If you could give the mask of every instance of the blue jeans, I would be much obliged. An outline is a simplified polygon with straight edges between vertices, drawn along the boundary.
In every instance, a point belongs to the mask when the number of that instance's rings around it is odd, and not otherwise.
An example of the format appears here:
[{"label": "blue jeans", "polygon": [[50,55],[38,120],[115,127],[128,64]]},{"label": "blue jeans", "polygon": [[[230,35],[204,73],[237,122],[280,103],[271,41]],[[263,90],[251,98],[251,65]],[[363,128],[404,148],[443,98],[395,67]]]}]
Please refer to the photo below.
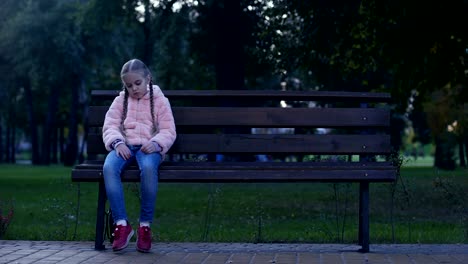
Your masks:
[{"label": "blue jeans", "polygon": [[158,189],[158,170],[161,159],[161,154],[157,152],[148,154],[144,153],[140,150],[141,146],[127,146],[130,148],[132,155],[131,159],[125,160],[117,154],[113,149],[107,156],[104,163],[103,170],[105,186],[108,199],[109,200],[114,222],[121,220],[128,220],[125,205],[123,187],[121,179],[121,171],[136,159],[138,165],[140,170],[140,196],[141,194],[140,222],[152,222],[153,218],[156,201],[156,197]]}]

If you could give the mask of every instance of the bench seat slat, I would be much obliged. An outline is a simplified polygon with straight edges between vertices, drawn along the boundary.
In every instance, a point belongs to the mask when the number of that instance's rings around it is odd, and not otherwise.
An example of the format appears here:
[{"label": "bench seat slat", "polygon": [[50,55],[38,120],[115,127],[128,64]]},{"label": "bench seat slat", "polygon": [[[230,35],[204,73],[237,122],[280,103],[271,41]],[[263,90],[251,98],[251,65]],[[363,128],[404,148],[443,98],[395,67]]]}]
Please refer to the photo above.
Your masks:
[{"label": "bench seat slat", "polygon": [[[371,169],[393,169],[394,167],[391,162],[381,161],[383,162],[346,162],[342,161],[316,162],[242,162],[214,162],[202,161],[198,162],[184,161],[175,162],[165,161],[160,166],[161,169],[204,170],[208,169],[215,170],[224,170],[228,169],[245,170],[254,170],[273,169],[284,170],[282,169],[291,170],[327,170],[332,168],[349,169],[360,169],[364,168]],[[89,169],[96,170],[102,170],[103,160],[88,160],[83,163],[75,166],[76,170],[85,170]],[[129,169],[136,169],[137,165],[130,165]]]},{"label": "bench seat slat", "polygon": [[[371,181],[394,181],[396,177],[396,173],[393,167],[387,163],[380,165],[377,163],[357,163],[351,165],[344,163],[332,166],[332,163],[326,164],[316,164],[308,163],[304,166],[292,166],[281,163],[264,163],[257,164],[251,163],[240,168],[240,164],[231,165],[223,163],[209,163],[197,167],[192,163],[183,162],[183,163],[164,165],[160,166],[160,182],[277,182],[300,181],[361,181],[364,179]],[[102,165],[94,163],[95,164],[83,164],[76,167],[72,173],[72,180],[76,182],[93,182],[102,180]],[[123,181],[130,182],[135,182],[139,181],[139,171],[136,166],[132,166],[123,172],[122,177]]]},{"label": "bench seat slat", "polygon": [[[235,126],[258,127],[330,127],[334,128],[345,127],[381,127],[388,126],[390,121],[390,110],[381,108],[273,108],[261,107],[253,108],[211,107],[174,107],[172,108],[177,127],[188,126],[213,126],[218,127]],[[102,126],[105,115],[109,106],[90,106],[89,111],[89,126],[94,127],[98,127]]]}]

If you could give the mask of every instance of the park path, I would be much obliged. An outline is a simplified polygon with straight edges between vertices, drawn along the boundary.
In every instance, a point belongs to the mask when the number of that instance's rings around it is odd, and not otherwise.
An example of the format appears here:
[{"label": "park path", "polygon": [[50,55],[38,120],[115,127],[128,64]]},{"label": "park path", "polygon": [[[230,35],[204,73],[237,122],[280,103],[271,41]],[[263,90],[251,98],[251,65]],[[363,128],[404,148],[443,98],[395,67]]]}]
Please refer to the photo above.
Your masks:
[{"label": "park path", "polygon": [[129,247],[120,252],[114,252],[110,250],[97,251],[93,249],[94,242],[35,241],[24,241],[0,240],[0,263],[30,263],[45,264],[58,263],[71,264],[94,263],[111,263],[115,264],[126,263],[199,263],[207,264],[212,263],[244,263],[248,264],[261,263],[305,263],[309,264],[318,263],[326,264],[349,263],[410,263],[414,264],[453,263],[468,263],[468,244],[432,245],[394,244],[396,245],[372,244],[369,253],[357,253],[358,247],[354,245],[338,244],[261,244],[239,243],[154,243],[151,253],[140,253],[135,250],[135,243],[130,243]]}]

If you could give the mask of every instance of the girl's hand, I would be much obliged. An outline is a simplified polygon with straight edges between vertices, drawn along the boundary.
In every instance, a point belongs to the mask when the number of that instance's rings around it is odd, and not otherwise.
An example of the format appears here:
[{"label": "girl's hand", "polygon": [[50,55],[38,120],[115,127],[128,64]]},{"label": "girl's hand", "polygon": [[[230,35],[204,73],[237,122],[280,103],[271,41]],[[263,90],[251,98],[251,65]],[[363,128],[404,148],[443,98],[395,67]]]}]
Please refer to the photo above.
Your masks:
[{"label": "girl's hand", "polygon": [[125,160],[128,160],[131,156],[131,152],[129,148],[128,148],[126,144],[120,144],[116,146],[115,151],[116,149],[116,154],[121,157]]},{"label": "girl's hand", "polygon": [[151,141],[146,142],[141,148],[141,150],[142,152],[147,154],[155,152],[160,152],[162,150],[160,146],[155,142]]}]

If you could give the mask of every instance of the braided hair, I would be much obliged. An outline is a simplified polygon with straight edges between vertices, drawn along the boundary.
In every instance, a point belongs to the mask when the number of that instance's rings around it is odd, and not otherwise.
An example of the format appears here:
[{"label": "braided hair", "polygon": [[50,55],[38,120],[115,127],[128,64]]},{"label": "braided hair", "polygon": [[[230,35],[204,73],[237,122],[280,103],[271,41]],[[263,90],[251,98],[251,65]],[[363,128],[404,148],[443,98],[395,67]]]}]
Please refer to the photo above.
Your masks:
[{"label": "braided hair", "polygon": [[152,120],[153,128],[153,132],[156,132],[157,130],[156,123],[155,125],[154,109],[154,105],[153,96],[154,92],[153,90],[153,86],[152,77],[149,82],[149,87],[150,87],[149,91],[150,93],[150,107]]},{"label": "braided hair", "polygon": [[[123,65],[121,71],[121,77],[126,74],[132,72],[141,74],[145,78],[149,77],[150,81],[149,80],[150,103],[150,107],[153,126],[153,131],[157,131],[155,123],[154,108],[153,93],[154,95],[153,88],[153,84],[150,70],[148,68],[141,60],[136,59],[132,59]],[[129,93],[126,87],[123,83],[124,96],[123,109],[121,119],[121,131],[125,134],[124,121],[127,115],[128,109],[128,101]]]}]

